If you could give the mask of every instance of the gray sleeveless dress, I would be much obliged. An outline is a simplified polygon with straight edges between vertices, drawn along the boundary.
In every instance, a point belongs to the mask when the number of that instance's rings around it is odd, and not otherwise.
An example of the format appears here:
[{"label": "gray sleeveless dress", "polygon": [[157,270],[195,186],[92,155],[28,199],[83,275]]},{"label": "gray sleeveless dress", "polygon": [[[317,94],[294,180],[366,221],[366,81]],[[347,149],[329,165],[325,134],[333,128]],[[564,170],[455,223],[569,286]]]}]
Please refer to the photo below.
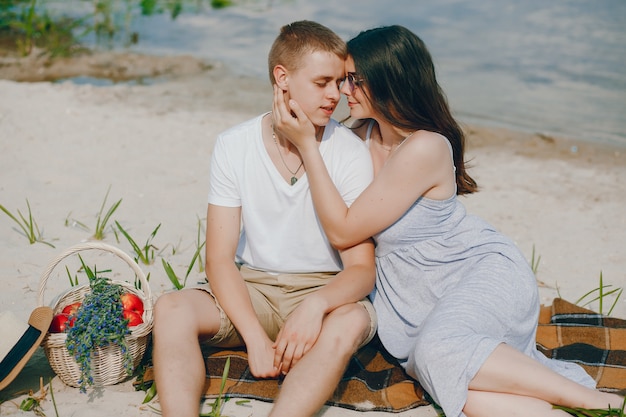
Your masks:
[{"label": "gray sleeveless dress", "polygon": [[462,203],[453,196],[440,202],[422,197],[395,223],[375,236],[377,276],[376,287],[371,296],[379,321],[379,336],[384,346],[423,387],[442,408],[447,417],[464,416],[462,410],[466,401],[469,382],[498,344],[505,343],[534,358],[564,376],[588,387],[595,387],[595,382],[580,365],[549,359],[535,349],[539,309],[538,287],[530,266],[513,242],[478,217],[467,215]]}]

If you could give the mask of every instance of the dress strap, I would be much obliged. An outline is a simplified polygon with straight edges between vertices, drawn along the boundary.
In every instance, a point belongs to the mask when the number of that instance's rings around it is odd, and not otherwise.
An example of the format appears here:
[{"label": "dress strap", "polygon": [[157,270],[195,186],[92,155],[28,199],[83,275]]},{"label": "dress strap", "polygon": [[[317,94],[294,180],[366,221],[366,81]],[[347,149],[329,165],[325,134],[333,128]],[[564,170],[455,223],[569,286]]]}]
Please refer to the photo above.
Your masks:
[{"label": "dress strap", "polygon": [[453,165],[454,170],[456,173],[456,166],[454,163],[454,154],[452,146],[450,142],[445,136],[441,135],[445,141],[449,149]]},{"label": "dress strap", "polygon": [[368,147],[369,149],[370,144],[371,134],[373,130],[373,128],[376,122],[374,119],[370,119],[368,124],[364,140],[365,143]]},{"label": "dress strap", "polygon": [[369,122],[366,133],[366,136],[365,139],[368,143],[371,138],[371,133],[372,133],[375,122],[374,118],[373,120],[372,118]]}]

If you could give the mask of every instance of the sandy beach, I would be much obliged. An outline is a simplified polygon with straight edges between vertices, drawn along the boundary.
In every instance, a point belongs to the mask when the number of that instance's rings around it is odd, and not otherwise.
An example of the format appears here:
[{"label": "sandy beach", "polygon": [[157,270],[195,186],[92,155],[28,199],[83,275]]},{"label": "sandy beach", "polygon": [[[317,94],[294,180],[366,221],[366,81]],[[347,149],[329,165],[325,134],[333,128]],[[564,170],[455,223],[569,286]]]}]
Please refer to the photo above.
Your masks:
[{"label": "sandy beach", "polygon": [[[0,81],[0,204],[13,213],[28,214],[27,201],[44,240],[55,247],[37,243],[31,245],[8,216],[0,212],[0,311],[10,310],[25,321],[37,302],[41,276],[48,263],[70,246],[91,239],[102,202],[108,190],[107,207],[122,199],[110,222],[117,221],[142,245],[159,224],[160,228],[151,243],[157,248],[153,264],[139,266],[150,275],[150,287],[154,298],[173,288],[162,266],[163,257],[182,277],[197,246],[199,223],[204,227],[210,154],[217,133],[271,108],[271,91],[268,81],[237,76],[217,63],[194,66],[193,62],[166,79],[144,85],[134,83],[100,87],[70,83],[18,82],[5,74]],[[504,129],[465,125],[468,136],[468,159],[472,160],[470,170],[482,191],[462,199],[469,212],[477,214],[514,239],[530,263],[534,252],[542,303],[549,304],[558,295],[572,302],[599,285],[600,274],[609,289],[626,286],[626,149],[604,147],[536,133],[515,132]],[[54,377],[51,383],[59,416],[118,416],[157,415],[153,409],[141,404],[145,393],[135,391],[130,381],[81,394]],[[29,388],[38,393],[40,376],[46,383],[55,376],[40,348],[17,379],[0,394],[0,415],[33,415],[17,409]],[[232,417],[265,416],[270,404],[255,401],[243,407],[228,401],[223,414]],[[128,240],[107,227],[104,241],[133,254]],[[70,285],[62,274],[46,287],[46,303]],[[326,416],[351,416],[359,413],[328,406],[318,414]],[[626,319],[626,295],[621,298],[612,315]],[[430,406],[398,414],[426,416],[437,415]],[[55,415],[50,392],[41,404],[47,417]],[[203,279],[203,273],[195,266],[187,283]],[[336,119],[347,113],[345,107],[337,111]],[[365,414],[376,417],[389,414],[372,412]],[[589,308],[598,309],[597,301]]]}]

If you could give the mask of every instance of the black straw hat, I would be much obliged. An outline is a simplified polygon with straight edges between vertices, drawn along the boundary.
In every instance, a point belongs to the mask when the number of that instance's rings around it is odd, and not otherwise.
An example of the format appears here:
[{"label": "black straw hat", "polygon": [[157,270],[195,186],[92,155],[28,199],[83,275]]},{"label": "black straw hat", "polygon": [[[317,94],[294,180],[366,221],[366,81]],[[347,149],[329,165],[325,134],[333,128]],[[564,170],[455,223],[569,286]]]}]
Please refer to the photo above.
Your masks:
[{"label": "black straw hat", "polygon": [[49,307],[37,307],[32,312],[27,324],[23,323],[12,312],[0,312],[0,391],[12,382],[26,364],[37,348],[41,343],[47,332],[53,317],[53,310]]}]

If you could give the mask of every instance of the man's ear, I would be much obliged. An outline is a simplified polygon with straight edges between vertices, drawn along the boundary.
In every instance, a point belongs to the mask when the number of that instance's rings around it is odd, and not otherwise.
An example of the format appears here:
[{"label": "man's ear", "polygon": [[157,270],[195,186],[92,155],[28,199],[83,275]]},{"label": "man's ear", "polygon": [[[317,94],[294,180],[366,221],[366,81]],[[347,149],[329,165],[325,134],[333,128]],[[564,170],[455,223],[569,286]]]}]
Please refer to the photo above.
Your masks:
[{"label": "man's ear", "polygon": [[274,67],[273,73],[276,85],[284,91],[288,91],[288,70],[284,66],[279,64]]}]

